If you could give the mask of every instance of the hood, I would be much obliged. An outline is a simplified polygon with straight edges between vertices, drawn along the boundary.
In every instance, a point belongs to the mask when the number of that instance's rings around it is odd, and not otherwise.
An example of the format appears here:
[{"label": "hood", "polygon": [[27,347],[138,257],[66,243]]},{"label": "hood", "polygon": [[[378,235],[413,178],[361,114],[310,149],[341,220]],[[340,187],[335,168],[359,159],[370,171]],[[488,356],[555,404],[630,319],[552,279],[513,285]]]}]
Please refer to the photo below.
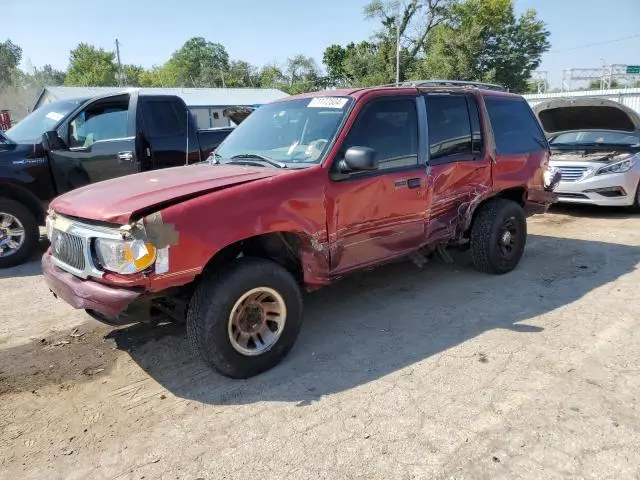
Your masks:
[{"label": "hood", "polygon": [[141,212],[148,213],[167,205],[238,185],[278,175],[281,171],[275,168],[211,165],[195,165],[171,168],[131,175],[101,182],[77,189],[58,197],[50,204],[50,208],[64,215],[117,224],[127,224]]},{"label": "hood", "polygon": [[250,107],[231,107],[223,110],[223,116],[229,118],[237,125],[243,122],[256,108]]},{"label": "hood", "polygon": [[533,109],[547,135],[568,131],[585,130],[608,130],[628,132],[640,132],[640,116],[632,109],[615,101],[590,97],[578,97],[576,98],[558,98],[545,101],[535,105]]}]

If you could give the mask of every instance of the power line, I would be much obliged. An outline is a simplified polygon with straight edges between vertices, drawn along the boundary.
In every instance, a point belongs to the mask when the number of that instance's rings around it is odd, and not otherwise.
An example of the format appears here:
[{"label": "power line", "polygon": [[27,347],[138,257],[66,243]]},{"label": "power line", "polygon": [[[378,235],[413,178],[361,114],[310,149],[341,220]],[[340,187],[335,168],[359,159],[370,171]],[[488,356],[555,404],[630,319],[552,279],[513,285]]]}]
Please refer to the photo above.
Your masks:
[{"label": "power line", "polygon": [[546,54],[562,52],[570,51],[580,49],[609,44],[619,42],[636,38],[640,38],[640,33],[631,36],[623,37],[616,39],[603,42],[588,44],[583,45],[564,49],[553,50],[546,52]]}]

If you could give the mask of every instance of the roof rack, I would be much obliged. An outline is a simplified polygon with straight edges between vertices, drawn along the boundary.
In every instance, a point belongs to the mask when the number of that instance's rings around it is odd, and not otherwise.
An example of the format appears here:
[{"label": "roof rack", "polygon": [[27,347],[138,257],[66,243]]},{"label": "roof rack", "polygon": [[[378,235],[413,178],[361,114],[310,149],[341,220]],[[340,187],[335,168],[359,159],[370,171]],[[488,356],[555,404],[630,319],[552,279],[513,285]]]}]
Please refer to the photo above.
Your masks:
[{"label": "roof rack", "polygon": [[447,80],[433,79],[428,80],[414,80],[391,84],[381,85],[381,87],[397,87],[401,86],[424,87],[459,87],[476,88],[481,89],[502,91],[509,92],[508,88],[500,85],[480,82],[470,81]]}]

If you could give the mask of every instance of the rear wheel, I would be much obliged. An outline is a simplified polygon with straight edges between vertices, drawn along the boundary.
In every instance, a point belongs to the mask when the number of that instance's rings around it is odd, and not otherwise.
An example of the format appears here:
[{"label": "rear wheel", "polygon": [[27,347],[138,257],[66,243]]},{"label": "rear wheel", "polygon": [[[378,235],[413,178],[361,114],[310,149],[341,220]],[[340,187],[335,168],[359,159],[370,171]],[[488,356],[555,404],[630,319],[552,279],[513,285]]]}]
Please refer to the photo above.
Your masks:
[{"label": "rear wheel", "polygon": [[191,301],[187,317],[187,334],[193,347],[208,364],[224,375],[233,378],[248,378],[274,367],[289,353],[298,335],[302,322],[302,299],[300,289],[295,279],[285,268],[274,262],[262,259],[245,257],[234,261],[226,270],[212,274],[199,285]]},{"label": "rear wheel", "polygon": [[480,272],[495,274],[502,274],[512,271],[518,264],[523,254],[526,242],[527,230],[526,219],[522,207],[511,200],[497,198],[488,201],[480,206],[471,228],[470,243],[472,259],[475,266]]},{"label": "rear wheel", "polygon": [[37,221],[35,217],[31,211],[21,204],[11,199],[0,199],[0,269],[16,266],[28,260],[35,250],[39,240],[39,229]]}]

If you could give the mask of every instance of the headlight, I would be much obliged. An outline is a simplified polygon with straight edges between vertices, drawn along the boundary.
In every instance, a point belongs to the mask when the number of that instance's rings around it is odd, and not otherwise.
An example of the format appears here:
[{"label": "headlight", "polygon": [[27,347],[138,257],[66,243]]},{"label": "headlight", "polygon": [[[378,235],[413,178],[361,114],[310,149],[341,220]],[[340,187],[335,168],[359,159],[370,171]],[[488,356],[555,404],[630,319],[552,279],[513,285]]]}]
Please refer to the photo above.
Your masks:
[{"label": "headlight", "polygon": [[617,173],[622,173],[626,172],[631,169],[634,165],[636,156],[635,155],[626,159],[600,168],[596,171],[596,175],[610,174]]},{"label": "headlight", "polygon": [[154,246],[141,240],[118,240],[97,238],[94,244],[97,261],[105,270],[121,274],[130,274],[142,271],[153,265],[156,258],[156,250]]}]

